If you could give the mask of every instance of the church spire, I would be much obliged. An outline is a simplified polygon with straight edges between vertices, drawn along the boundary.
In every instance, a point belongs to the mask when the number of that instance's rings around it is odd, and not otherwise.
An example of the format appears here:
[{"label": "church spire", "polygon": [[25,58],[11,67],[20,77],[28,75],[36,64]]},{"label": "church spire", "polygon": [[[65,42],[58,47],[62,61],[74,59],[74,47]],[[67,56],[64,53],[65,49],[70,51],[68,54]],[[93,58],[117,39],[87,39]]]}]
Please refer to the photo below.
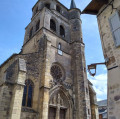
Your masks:
[{"label": "church spire", "polygon": [[70,9],[76,8],[76,5],[74,1],[75,0],[71,0],[71,4]]}]

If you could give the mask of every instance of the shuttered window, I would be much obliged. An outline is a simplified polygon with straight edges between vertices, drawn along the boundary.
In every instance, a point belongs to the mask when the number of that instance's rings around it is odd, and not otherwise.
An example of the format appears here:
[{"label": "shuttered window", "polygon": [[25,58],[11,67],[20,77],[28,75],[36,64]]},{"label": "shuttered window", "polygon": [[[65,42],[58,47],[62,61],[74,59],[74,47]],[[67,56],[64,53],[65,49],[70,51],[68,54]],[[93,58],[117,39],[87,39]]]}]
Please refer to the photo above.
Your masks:
[{"label": "shuttered window", "polygon": [[120,16],[117,10],[109,19],[109,21],[112,33],[115,44],[116,47],[120,46]]}]

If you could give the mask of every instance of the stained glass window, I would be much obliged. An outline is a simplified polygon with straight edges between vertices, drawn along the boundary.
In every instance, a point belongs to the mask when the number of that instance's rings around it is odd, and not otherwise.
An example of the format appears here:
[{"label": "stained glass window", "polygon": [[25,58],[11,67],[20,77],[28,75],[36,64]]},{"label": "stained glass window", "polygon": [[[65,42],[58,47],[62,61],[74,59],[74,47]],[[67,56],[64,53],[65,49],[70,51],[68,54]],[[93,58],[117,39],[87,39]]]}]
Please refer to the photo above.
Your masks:
[{"label": "stained glass window", "polygon": [[61,68],[57,65],[53,65],[51,68],[51,74],[54,79],[58,79],[62,78],[62,72]]},{"label": "stained glass window", "polygon": [[24,89],[23,97],[22,106],[31,107],[32,107],[32,98],[33,90],[33,86],[34,86],[32,81],[30,80],[26,80],[25,84]]}]

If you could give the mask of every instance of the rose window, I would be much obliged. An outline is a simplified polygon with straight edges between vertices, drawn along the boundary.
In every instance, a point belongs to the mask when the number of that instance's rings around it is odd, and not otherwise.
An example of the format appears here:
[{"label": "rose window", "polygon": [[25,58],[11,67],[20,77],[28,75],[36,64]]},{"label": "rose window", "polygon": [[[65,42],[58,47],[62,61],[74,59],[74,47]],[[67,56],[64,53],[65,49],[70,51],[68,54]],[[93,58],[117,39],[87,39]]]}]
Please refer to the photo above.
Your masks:
[{"label": "rose window", "polygon": [[51,67],[51,74],[54,79],[61,79],[62,77],[62,72],[61,68],[57,65],[55,65]]}]

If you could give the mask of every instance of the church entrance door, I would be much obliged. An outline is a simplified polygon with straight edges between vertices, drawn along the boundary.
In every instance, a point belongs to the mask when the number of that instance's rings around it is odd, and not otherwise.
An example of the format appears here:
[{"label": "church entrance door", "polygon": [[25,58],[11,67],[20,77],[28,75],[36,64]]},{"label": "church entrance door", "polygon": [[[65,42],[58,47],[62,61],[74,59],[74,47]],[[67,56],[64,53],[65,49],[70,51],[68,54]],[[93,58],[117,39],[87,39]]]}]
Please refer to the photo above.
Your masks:
[{"label": "church entrance door", "polygon": [[65,119],[65,115],[66,111],[65,109],[60,109],[60,119]]},{"label": "church entrance door", "polygon": [[50,107],[49,108],[49,119],[55,119],[56,115],[56,108]]}]

